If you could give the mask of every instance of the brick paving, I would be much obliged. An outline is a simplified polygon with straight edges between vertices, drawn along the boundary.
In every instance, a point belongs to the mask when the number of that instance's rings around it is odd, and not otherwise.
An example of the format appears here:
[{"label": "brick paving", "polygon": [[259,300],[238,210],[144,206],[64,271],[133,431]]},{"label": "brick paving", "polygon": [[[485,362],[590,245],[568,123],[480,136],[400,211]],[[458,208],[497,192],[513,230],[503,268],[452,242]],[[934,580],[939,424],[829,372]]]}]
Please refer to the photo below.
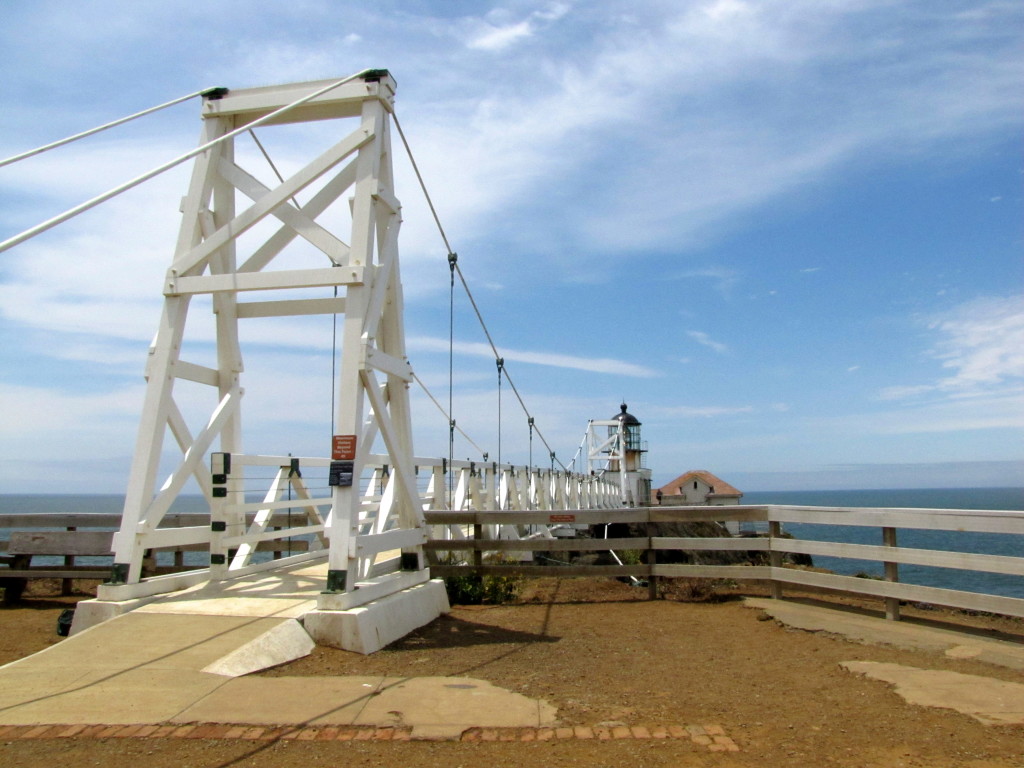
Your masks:
[{"label": "brick paving", "polygon": [[[81,738],[108,739],[175,738],[272,741],[283,740],[312,741],[409,741],[418,739],[414,729],[406,727],[342,726],[267,727],[210,723],[183,725],[69,725],[55,724],[0,727],[0,741]],[[688,741],[711,752],[740,751],[739,747],[719,724],[627,726],[616,724],[607,726],[499,728],[469,728],[452,740],[470,742],[574,740],[665,740]]]}]

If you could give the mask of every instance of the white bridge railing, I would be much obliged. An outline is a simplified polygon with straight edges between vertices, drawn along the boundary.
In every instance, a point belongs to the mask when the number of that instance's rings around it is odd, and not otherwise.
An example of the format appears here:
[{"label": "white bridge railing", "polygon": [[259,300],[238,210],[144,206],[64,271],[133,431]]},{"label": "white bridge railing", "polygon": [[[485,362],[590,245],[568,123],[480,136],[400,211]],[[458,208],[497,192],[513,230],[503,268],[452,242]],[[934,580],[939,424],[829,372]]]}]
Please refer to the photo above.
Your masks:
[{"label": "white bridge railing", "polygon": [[[331,459],[316,457],[266,456],[231,454],[223,496],[216,496],[208,482],[203,489],[210,505],[210,524],[159,527],[146,531],[148,546],[154,552],[209,546],[210,566],[143,578],[139,585],[131,585],[133,597],[183,588],[203,581],[230,578],[327,557],[328,535],[333,496],[327,480]],[[611,509],[621,506],[619,486],[600,477],[503,464],[416,458],[416,473],[423,509],[502,511],[573,509]],[[360,558],[360,577],[368,579],[400,571],[395,509],[397,499],[391,469],[383,456],[370,456],[360,482],[360,505],[355,546]],[[301,551],[269,560],[253,556],[270,548],[270,542],[283,542],[302,537]],[[438,538],[465,538],[466,530],[459,526],[445,526],[429,533]],[[101,597],[117,600],[126,589],[120,585],[101,585]],[[492,530],[504,538],[519,538],[522,533],[511,526],[498,526]],[[288,552],[285,543],[276,552]]]}]

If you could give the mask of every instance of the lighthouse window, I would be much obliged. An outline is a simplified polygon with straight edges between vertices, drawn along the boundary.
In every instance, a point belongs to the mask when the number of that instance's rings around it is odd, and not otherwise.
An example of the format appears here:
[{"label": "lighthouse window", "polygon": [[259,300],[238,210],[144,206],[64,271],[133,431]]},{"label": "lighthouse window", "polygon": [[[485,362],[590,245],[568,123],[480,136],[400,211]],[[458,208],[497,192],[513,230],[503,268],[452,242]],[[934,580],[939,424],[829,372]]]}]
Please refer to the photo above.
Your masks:
[{"label": "lighthouse window", "polygon": [[698,487],[698,482],[695,480],[693,483],[693,488],[696,490]]}]

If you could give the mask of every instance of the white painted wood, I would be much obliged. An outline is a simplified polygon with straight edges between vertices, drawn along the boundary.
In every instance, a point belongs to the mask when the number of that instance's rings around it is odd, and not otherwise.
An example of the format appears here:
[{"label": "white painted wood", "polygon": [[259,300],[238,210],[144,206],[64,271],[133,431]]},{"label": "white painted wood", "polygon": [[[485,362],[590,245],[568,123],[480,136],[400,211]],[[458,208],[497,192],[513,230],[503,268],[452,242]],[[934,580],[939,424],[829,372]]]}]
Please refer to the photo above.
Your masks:
[{"label": "white painted wood", "polygon": [[1024,513],[1008,511],[998,512],[983,510],[939,510],[792,507],[772,506],[767,508],[769,518],[781,522],[815,523],[829,525],[847,525],[876,527],[917,528],[930,530],[965,531],[1024,534]]},{"label": "white painted wood", "polygon": [[183,379],[215,387],[219,387],[219,370],[195,364],[180,360],[176,360],[173,366],[173,371],[176,378]]},{"label": "white painted wood", "polygon": [[344,314],[345,310],[344,298],[282,300],[278,301],[245,302],[239,302],[236,309],[238,318],[261,318],[329,314]]},{"label": "white painted wood", "polygon": [[419,571],[397,572],[357,583],[357,589],[335,594],[321,594],[319,601],[318,610],[347,610],[400,592],[426,582],[430,577],[426,570]]},{"label": "white painted wood", "polygon": [[906,584],[784,568],[771,568],[771,578],[777,582],[819,587],[853,593],[895,598],[908,601],[930,603],[951,607],[997,613],[1010,616],[1024,617],[1024,599],[1006,597]]},{"label": "white painted wood", "polygon": [[426,542],[427,538],[425,530],[419,529],[398,529],[385,532],[360,536],[357,542],[357,549],[359,556],[364,557],[393,550],[421,546]]},{"label": "white painted wood", "polygon": [[810,541],[795,539],[775,539],[772,544],[772,549],[783,552],[808,554],[814,556],[825,556],[851,558],[969,570],[973,570],[1024,576],[1024,557],[1015,557],[905,548],[891,548],[883,546]]},{"label": "white painted wood", "polygon": [[[653,549],[662,550],[680,550],[735,551],[768,551],[771,546],[769,539],[765,537],[738,538],[724,537],[689,538],[677,537],[657,537],[652,540]],[[778,545],[771,548],[779,549]]]},{"label": "white painted wood", "polygon": [[[332,178],[302,207],[302,211],[312,218],[319,216],[346,190],[355,183],[355,161],[352,160]],[[283,225],[239,267],[239,272],[255,272],[262,269],[298,236],[297,232],[288,225]]]},{"label": "white painted wood", "polygon": [[[347,260],[349,249],[345,243],[326,229],[318,224],[300,208],[294,205],[294,201],[287,201],[271,210],[270,213],[294,230],[297,234],[322,252],[335,264],[340,265]],[[235,164],[222,159],[217,168],[221,176],[255,203],[273,192],[267,187],[254,177]]]},{"label": "white painted wood", "polygon": [[201,268],[213,252],[244,233],[319,178],[345,159],[351,153],[374,141],[375,137],[364,130],[357,130],[339,142],[272,191],[261,198],[186,253],[177,258],[170,269],[178,275],[188,275]]},{"label": "white painted wood", "polygon": [[[205,102],[203,109],[205,118],[237,118],[239,125],[244,125],[252,121],[268,115],[284,106],[308,97],[331,84],[332,80],[323,80],[229,91],[226,96],[218,100]],[[267,123],[276,124],[358,116],[366,99],[379,99],[385,107],[390,108],[392,98],[397,86],[391,76],[386,76],[378,83],[371,83],[358,79],[329,90],[323,94]]]},{"label": "white painted wood", "polygon": [[168,296],[204,294],[211,293],[339,286],[360,284],[363,280],[363,270],[356,268],[347,267],[343,268],[329,268],[275,271],[264,273],[239,273],[223,275],[208,275],[188,277],[169,276],[165,292]]}]

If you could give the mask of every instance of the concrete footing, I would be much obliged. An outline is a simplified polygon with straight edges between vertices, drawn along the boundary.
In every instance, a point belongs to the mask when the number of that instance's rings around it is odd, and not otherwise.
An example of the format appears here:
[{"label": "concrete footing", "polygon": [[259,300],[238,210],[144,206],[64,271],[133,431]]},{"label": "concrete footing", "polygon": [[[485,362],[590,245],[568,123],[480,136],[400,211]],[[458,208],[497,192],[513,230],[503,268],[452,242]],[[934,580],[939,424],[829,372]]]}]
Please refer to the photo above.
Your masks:
[{"label": "concrete footing", "polygon": [[156,600],[161,596],[154,596],[120,601],[114,601],[94,599],[79,601],[76,606],[72,625],[69,634],[74,635],[84,630],[131,611]]},{"label": "concrete footing", "polygon": [[238,677],[296,660],[311,653],[315,644],[298,620],[287,619],[228,654],[202,669],[201,672],[229,677]]},{"label": "concrete footing", "polygon": [[447,594],[442,580],[435,579],[356,608],[343,611],[315,610],[305,614],[302,620],[306,630],[316,643],[364,654],[370,654],[405,636],[414,630],[429,623],[450,610]]}]

